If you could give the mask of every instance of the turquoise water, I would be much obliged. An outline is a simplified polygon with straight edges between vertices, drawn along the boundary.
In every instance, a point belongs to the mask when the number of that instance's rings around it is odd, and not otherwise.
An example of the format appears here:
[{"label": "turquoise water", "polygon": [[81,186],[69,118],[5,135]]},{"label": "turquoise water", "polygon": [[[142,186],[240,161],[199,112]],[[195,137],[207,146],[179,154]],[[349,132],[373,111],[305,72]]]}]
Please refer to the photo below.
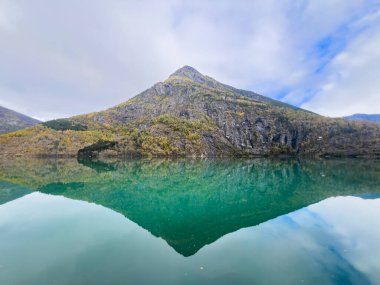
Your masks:
[{"label": "turquoise water", "polygon": [[327,160],[309,161],[254,159],[250,160],[145,160],[94,162],[70,160],[25,160],[3,161],[0,166],[0,284],[264,284],[380,284],[380,160]]}]

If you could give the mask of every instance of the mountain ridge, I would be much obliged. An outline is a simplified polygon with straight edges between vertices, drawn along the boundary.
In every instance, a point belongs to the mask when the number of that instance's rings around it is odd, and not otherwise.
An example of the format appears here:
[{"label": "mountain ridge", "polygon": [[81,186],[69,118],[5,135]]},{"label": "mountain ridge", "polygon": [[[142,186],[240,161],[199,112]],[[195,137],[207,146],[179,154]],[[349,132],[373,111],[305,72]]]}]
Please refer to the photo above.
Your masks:
[{"label": "mountain ridge", "polygon": [[74,156],[93,157],[101,155],[108,156],[218,156],[295,155],[330,156],[380,156],[380,126],[375,124],[328,118],[249,91],[242,90],[223,84],[208,76],[202,74],[192,67],[184,66],[176,71],[165,80],[156,84],[125,102],[103,111],[80,115],[65,119],[51,121],[10,135],[0,136],[0,149],[3,156]]},{"label": "mountain ridge", "polygon": [[41,123],[40,121],[25,115],[4,107],[0,106],[0,134],[2,134],[12,132],[28,127],[32,126],[36,124]]},{"label": "mountain ridge", "polygon": [[343,118],[347,120],[360,121],[364,121],[380,123],[380,114],[369,114],[357,113],[352,115],[343,117]]}]

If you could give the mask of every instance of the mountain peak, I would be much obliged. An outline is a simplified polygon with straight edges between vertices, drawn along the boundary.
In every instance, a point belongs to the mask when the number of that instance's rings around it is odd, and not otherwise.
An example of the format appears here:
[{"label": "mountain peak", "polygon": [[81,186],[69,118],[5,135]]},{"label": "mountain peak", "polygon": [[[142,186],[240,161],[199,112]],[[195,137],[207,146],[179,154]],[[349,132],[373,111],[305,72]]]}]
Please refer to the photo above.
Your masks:
[{"label": "mountain peak", "polygon": [[194,68],[186,65],[176,71],[172,74],[170,75],[169,79],[174,79],[172,78],[178,79],[178,77],[182,78],[186,78],[198,83],[204,83],[210,80],[209,79],[207,76],[206,76],[202,74]]},{"label": "mountain peak", "polygon": [[198,71],[194,68],[186,65],[176,71],[172,74],[170,76],[167,80],[183,80],[187,81],[190,80],[197,83],[207,85],[211,87],[216,87],[219,83],[210,77],[205,75],[204,75]]},{"label": "mountain peak", "polygon": [[183,76],[192,77],[197,75],[200,76],[204,76],[194,68],[190,66],[186,65],[185,65],[173,73],[172,76],[174,75],[179,76]]}]

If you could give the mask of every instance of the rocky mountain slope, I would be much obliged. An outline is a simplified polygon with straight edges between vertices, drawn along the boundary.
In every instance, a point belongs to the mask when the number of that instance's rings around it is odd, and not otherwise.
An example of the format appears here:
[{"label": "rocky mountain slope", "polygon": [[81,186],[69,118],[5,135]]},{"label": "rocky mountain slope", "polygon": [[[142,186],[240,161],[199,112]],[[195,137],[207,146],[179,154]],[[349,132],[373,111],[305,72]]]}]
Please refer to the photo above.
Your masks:
[{"label": "rocky mountain slope", "polygon": [[191,67],[185,66],[174,73],[166,80],[157,84],[126,102],[104,111],[48,122],[14,133],[0,136],[0,156],[77,156],[85,158],[101,155],[108,156],[114,155],[193,156],[235,156],[258,155],[300,155],[325,156],[329,155],[376,156],[380,155],[380,125],[375,123],[353,122],[340,119],[327,118],[248,91],[241,90],[228,86],[200,73]]},{"label": "rocky mountain slope", "polygon": [[344,119],[348,120],[357,121],[362,121],[375,122],[380,123],[380,114],[355,114],[353,115],[344,117]]},{"label": "rocky mountain slope", "polygon": [[32,126],[37,124],[41,122],[40,121],[19,113],[6,108],[0,106],[0,134],[2,134],[12,132]]}]

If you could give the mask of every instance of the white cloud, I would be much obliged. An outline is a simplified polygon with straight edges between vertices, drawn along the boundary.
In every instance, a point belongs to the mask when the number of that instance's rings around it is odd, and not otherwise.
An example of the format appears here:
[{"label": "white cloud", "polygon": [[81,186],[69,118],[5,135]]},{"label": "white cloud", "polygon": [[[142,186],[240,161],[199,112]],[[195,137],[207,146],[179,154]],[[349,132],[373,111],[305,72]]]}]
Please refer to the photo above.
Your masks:
[{"label": "white cloud", "polygon": [[12,31],[13,26],[15,25],[17,21],[20,16],[20,12],[15,5],[11,1],[7,0],[0,0],[0,31],[2,30],[7,32]]},{"label": "white cloud", "polygon": [[[326,78],[335,78],[332,71],[315,76],[314,71],[326,57],[315,48],[320,41],[353,22],[360,27],[373,21],[374,16],[368,13],[372,8],[373,1],[348,0],[298,1],[226,1],[138,1],[59,1],[37,0],[32,2],[17,0],[12,1],[0,0],[0,85],[2,90],[0,101],[5,107],[13,107],[17,110],[28,110],[27,114],[37,117],[50,118],[57,116],[67,116],[104,109],[124,101],[165,78],[182,65],[191,65],[225,83],[271,96],[281,93],[290,92],[285,98],[288,102],[298,104],[305,101],[305,96],[330,82]],[[319,96],[305,106],[314,110],[330,111],[321,105],[313,103]],[[371,102],[370,96],[362,102]]]},{"label": "white cloud", "polygon": [[377,216],[380,204],[380,199],[363,199],[355,197],[337,197],[335,198],[330,198],[322,202],[310,206],[309,209],[317,215],[330,226],[330,234],[336,237],[336,242],[340,243],[339,247],[345,249],[340,252],[341,260],[346,260],[355,268],[366,275],[370,279],[372,284],[378,283],[380,277],[378,257],[380,253],[380,249],[377,245],[380,237],[380,232],[372,229],[378,229],[380,225],[379,219],[368,219],[368,217]]},{"label": "white cloud", "polygon": [[315,111],[324,115],[333,116],[343,116],[355,113],[380,113],[380,47],[380,25],[372,27],[360,35],[352,42],[348,45],[346,49],[337,55],[331,62],[326,69],[325,81],[320,90],[309,102],[305,103],[302,107]]}]

